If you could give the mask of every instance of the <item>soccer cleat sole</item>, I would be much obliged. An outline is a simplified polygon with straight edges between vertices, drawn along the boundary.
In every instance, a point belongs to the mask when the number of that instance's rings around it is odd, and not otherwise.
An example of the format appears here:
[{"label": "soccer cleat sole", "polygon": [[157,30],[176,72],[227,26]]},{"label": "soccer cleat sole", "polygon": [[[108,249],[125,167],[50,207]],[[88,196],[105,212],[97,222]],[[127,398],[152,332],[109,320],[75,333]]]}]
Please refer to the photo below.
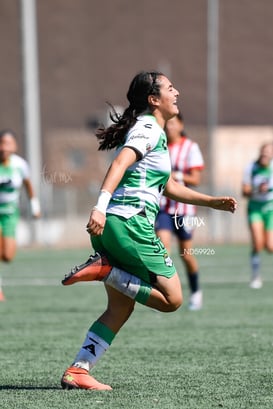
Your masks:
[{"label": "soccer cleat sole", "polygon": [[105,256],[101,256],[97,252],[94,256],[90,256],[86,262],[80,265],[73,268],[69,274],[65,275],[64,280],[63,278],[62,283],[65,287],[67,285],[71,285],[78,282],[95,281],[97,280],[100,281],[106,276],[108,275],[112,267],[109,265],[108,261]]}]

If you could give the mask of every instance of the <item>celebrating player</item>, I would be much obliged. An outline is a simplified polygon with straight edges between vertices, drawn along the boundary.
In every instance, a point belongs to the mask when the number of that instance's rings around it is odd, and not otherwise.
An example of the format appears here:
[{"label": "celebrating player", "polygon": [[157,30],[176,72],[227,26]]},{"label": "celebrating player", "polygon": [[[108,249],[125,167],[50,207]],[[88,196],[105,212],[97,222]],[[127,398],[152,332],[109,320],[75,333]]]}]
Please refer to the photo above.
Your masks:
[{"label": "celebrating player", "polygon": [[155,234],[154,222],[159,209],[159,203],[162,193],[174,200],[234,212],[237,203],[233,197],[214,197],[196,192],[178,183],[170,176],[171,166],[164,127],[167,121],[178,113],[177,101],[179,93],[164,74],[152,71],[139,73],[133,79],[126,94],[129,104],[122,115],[112,114],[113,124],[106,129],[102,128],[97,131],[100,150],[115,149],[116,155],[104,178],[96,206],[92,209],[86,229],[91,236],[92,245],[97,254],[85,263],[73,269],[62,281],[65,286],[79,281],[104,280],[108,300],[106,310],[91,326],[81,347],[71,366],[63,374],[61,382],[63,388],[77,388],[101,390],[111,390],[111,386],[98,382],[88,373],[108,349],[118,332],[132,314],[136,301],[154,309],[164,312],[173,312],[182,304],[182,289],[176,269],[162,242]]}]

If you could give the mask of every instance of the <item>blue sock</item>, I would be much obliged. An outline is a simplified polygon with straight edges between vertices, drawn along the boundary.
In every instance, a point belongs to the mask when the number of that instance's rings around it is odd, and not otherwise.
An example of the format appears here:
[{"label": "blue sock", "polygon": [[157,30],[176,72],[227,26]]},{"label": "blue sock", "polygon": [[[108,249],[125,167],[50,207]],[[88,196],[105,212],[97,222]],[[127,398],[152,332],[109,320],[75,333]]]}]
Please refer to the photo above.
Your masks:
[{"label": "blue sock", "polygon": [[192,293],[194,293],[198,291],[199,289],[199,273],[198,271],[194,273],[187,273],[189,282],[189,286]]},{"label": "blue sock", "polygon": [[252,253],[251,256],[251,264],[252,274],[252,278],[256,278],[260,275],[260,271],[261,261],[259,253]]}]

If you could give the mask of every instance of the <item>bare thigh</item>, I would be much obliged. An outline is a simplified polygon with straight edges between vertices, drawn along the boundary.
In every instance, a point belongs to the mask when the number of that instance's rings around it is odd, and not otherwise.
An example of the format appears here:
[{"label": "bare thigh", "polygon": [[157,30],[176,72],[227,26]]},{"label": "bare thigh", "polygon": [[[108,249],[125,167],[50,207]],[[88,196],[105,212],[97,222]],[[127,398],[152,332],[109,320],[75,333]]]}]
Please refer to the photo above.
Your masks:
[{"label": "bare thigh", "polygon": [[171,278],[169,278],[162,276],[157,276],[157,281],[153,290],[152,288],[151,294],[148,300],[146,305],[150,307],[158,310],[164,312],[172,312],[178,309],[181,305],[183,301],[182,286],[179,277],[176,272]]}]

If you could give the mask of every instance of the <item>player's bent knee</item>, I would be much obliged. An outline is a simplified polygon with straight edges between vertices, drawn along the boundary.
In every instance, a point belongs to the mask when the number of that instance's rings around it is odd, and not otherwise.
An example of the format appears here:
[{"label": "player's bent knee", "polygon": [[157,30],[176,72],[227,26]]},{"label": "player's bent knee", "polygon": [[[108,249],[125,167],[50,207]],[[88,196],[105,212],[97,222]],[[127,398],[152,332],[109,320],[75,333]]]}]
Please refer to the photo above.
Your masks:
[{"label": "player's bent knee", "polygon": [[167,312],[173,312],[177,310],[182,305],[183,301],[183,297],[182,296],[180,297],[176,297],[175,299],[171,300],[169,304],[168,303],[168,307]]},{"label": "player's bent knee", "polygon": [[163,312],[174,312],[182,305],[180,304],[176,303],[178,304],[170,304],[165,307],[162,311]]}]

